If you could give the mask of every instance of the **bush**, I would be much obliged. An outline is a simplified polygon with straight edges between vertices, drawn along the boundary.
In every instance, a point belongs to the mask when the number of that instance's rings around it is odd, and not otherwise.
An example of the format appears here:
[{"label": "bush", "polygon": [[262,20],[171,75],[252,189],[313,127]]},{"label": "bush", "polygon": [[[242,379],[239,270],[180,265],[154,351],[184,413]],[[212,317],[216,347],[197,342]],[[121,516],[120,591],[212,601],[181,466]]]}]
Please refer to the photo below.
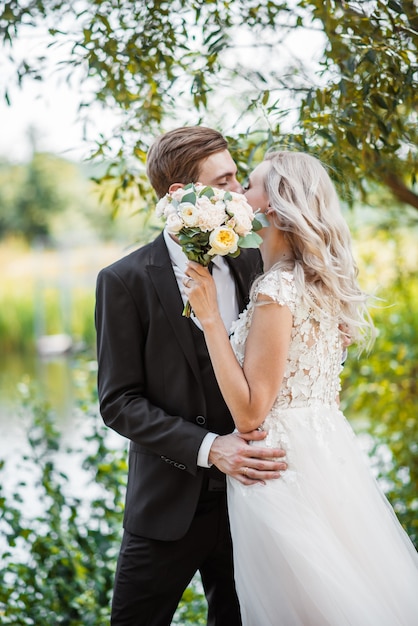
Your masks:
[{"label": "bush", "polygon": [[418,478],[418,419],[417,408],[418,386],[418,288],[415,275],[400,271],[397,279],[385,293],[385,302],[373,312],[379,334],[370,356],[364,355],[359,359],[349,358],[344,369],[344,384],[342,394],[344,411],[357,429],[371,435],[374,442],[370,452],[381,484],[398,517],[418,549],[418,496],[417,492]]},{"label": "bush", "polygon": [[[5,494],[2,487],[0,526],[7,545],[2,554],[0,576],[0,611],[2,624],[25,625],[59,624],[89,626],[107,623],[114,570],[119,540],[126,463],[120,451],[110,450],[105,443],[106,435],[92,407],[85,407],[84,415],[89,426],[84,438],[88,452],[82,456],[82,466],[86,484],[82,491],[94,481],[98,488],[92,499],[73,495],[69,477],[74,472],[80,453],[75,450],[66,450],[68,473],[61,471],[57,458],[60,448],[60,436],[55,426],[53,413],[40,404],[27,408],[34,417],[28,432],[29,453],[24,457],[18,469],[19,476],[29,476],[26,480],[20,481],[12,494]],[[36,493],[35,509],[40,511],[34,516],[30,513],[33,506],[27,507],[27,501],[33,502]]]},{"label": "bush", "polygon": [[[71,626],[103,626],[109,623],[111,597],[116,563],[121,538],[123,507],[127,469],[125,449],[110,447],[109,442],[110,432],[104,425],[97,411],[97,402],[93,399],[81,401],[73,415],[82,434],[79,448],[66,448],[55,424],[56,416],[44,403],[37,401],[29,394],[22,408],[28,423],[28,451],[13,473],[20,478],[6,494],[4,485],[9,481],[2,480],[0,484],[0,531],[5,540],[1,546],[0,587],[0,623],[6,625],[21,626],[44,626],[48,624]],[[196,579],[185,592],[173,623],[186,624],[206,624],[206,602]],[[0,470],[4,475],[8,469],[2,460]]]}]

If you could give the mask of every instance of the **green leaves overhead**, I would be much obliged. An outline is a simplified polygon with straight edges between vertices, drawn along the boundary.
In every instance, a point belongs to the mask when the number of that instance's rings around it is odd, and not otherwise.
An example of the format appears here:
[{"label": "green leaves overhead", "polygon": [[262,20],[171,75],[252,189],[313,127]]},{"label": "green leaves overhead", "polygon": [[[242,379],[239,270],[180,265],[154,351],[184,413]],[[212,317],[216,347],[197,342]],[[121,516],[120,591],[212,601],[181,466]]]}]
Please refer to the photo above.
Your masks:
[{"label": "green leaves overhead", "polygon": [[[316,127],[316,133],[328,141],[320,145],[320,152],[325,160],[332,163],[352,179],[362,177],[388,185],[389,176],[395,177],[400,185],[412,187],[417,165],[416,145],[417,141],[416,92],[411,86],[417,80],[413,78],[417,62],[417,33],[412,2],[396,3],[392,6],[384,2],[370,2],[363,8],[357,3],[328,2],[325,15],[325,4],[318,2],[309,2],[316,5],[314,15],[322,21],[329,41],[322,64],[330,76],[325,87],[318,90],[315,98],[305,99],[301,109],[301,118],[308,135],[309,130]],[[343,147],[334,155],[336,143]],[[414,204],[418,209],[418,197]]]},{"label": "green leaves overhead", "polygon": [[[293,3],[264,0],[154,0],[150,1],[104,0],[82,3],[69,3],[56,0],[21,1],[11,0],[0,11],[0,32],[13,57],[14,43],[30,25],[43,24],[49,32],[49,44],[59,50],[66,43],[67,54],[60,62],[60,72],[67,71],[69,78],[76,67],[88,78],[94,78],[93,98],[105,107],[121,111],[122,123],[110,138],[99,138],[96,156],[111,155],[119,169],[130,169],[132,156],[143,165],[148,146],[155,135],[176,125],[201,123],[216,127],[231,136],[234,155],[244,171],[269,147],[278,145],[312,152],[329,164],[342,185],[351,193],[361,191],[367,198],[371,182],[387,186],[398,199],[418,208],[418,199],[416,187],[418,130],[416,105],[418,20],[415,0],[371,0],[367,2],[331,0],[297,0]],[[45,76],[45,66],[41,58],[29,58],[15,63],[17,82]],[[319,41],[316,66],[305,46],[313,35]],[[289,55],[288,41],[299,34],[300,45]],[[3,95],[14,105],[9,84]],[[81,111],[88,116],[90,102],[85,101]]]}]

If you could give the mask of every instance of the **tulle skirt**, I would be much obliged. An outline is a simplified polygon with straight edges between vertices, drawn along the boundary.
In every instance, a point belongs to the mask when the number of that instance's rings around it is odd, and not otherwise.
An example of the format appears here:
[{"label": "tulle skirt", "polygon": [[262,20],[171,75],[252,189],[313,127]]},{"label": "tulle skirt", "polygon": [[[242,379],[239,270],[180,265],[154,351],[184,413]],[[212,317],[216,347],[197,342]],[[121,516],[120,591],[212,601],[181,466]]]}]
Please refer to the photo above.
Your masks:
[{"label": "tulle skirt", "polygon": [[418,555],[372,475],[352,430],[341,412],[336,407],[320,406],[314,408],[296,408],[280,411],[267,419],[268,445],[286,448],[289,468],[280,479],[270,481],[265,485],[245,486],[228,477],[228,502],[234,548],[235,577],[244,626],[418,626]]}]

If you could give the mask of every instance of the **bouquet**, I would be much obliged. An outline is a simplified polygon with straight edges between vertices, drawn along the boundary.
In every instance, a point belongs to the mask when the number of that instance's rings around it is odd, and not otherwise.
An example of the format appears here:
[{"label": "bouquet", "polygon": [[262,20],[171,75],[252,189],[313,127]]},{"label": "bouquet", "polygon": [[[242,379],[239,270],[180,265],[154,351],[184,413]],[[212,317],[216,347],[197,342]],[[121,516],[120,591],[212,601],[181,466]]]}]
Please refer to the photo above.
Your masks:
[{"label": "bouquet", "polygon": [[[156,214],[165,221],[167,231],[171,234],[175,235],[188,259],[199,263],[204,266],[208,266],[212,257],[216,255],[238,257],[242,248],[258,248],[263,239],[256,232],[268,224],[263,214],[255,213],[247,201],[244,195],[199,184],[189,184],[184,187],[167,194],[159,200],[156,206]],[[190,317],[191,311],[190,303],[187,301],[183,311],[183,316]]]}]

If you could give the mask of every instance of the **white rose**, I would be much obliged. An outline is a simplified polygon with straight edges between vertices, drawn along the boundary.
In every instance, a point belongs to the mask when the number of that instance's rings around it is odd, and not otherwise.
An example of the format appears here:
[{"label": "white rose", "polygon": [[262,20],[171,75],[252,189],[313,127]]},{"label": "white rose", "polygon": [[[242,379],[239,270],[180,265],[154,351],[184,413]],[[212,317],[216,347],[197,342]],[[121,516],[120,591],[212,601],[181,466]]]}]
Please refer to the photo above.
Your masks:
[{"label": "white rose", "polygon": [[180,216],[179,216],[177,212],[171,212],[167,217],[166,224],[166,228],[168,232],[172,234],[176,234],[184,227],[184,223]]},{"label": "white rose", "polygon": [[173,203],[168,203],[166,207],[164,212],[164,216],[167,218],[170,214],[177,213],[177,210]]},{"label": "white rose", "polygon": [[252,207],[249,203],[246,198],[243,194],[239,194],[234,192],[230,192],[232,196],[233,202],[241,207],[243,211],[247,213],[249,217],[253,218],[254,216],[254,211]]},{"label": "white rose", "polygon": [[241,199],[246,197],[242,194],[237,192],[232,191],[228,191],[229,195],[232,197],[232,201],[238,201],[243,200]]},{"label": "white rose", "polygon": [[212,231],[225,223],[225,213],[222,206],[220,209],[216,204],[211,210],[205,212],[200,214],[199,225],[203,232]]},{"label": "white rose", "polygon": [[222,202],[224,198],[226,192],[223,190],[217,188],[213,188],[214,194],[214,196],[212,196],[212,201],[216,203],[217,202],[221,201]]},{"label": "white rose", "polygon": [[214,204],[206,197],[197,198],[196,205],[199,211],[199,220],[198,224],[200,229],[204,232],[211,231],[220,226],[224,223],[226,215],[224,209],[223,203],[218,203]]},{"label": "white rose", "polygon": [[239,237],[232,229],[225,226],[220,226],[212,232],[209,238],[209,244],[212,246],[208,253],[214,255],[218,254],[222,256],[233,253],[237,250]]},{"label": "white rose", "polygon": [[228,213],[232,214],[233,218],[234,228],[237,233],[241,236],[245,236],[250,233],[252,228],[253,214],[252,209],[250,215],[247,209],[242,202],[238,202],[234,200],[229,202],[227,207]]},{"label": "white rose", "polygon": [[157,203],[155,209],[157,216],[161,218],[165,215],[165,211],[170,201],[170,196],[167,194],[161,198]]},{"label": "white rose", "polygon": [[226,206],[223,200],[214,198],[213,196],[212,201],[212,203],[217,209],[218,210],[223,212],[225,217],[227,215],[226,212]]},{"label": "white rose", "polygon": [[181,203],[178,207],[178,213],[181,218],[186,226],[187,227],[194,227],[198,225],[199,219],[199,212],[196,206],[188,202],[184,202],[186,203]]},{"label": "white rose", "polygon": [[201,211],[210,210],[212,206],[212,203],[210,199],[206,196],[201,196],[196,198],[196,207],[198,207],[199,211]]}]

